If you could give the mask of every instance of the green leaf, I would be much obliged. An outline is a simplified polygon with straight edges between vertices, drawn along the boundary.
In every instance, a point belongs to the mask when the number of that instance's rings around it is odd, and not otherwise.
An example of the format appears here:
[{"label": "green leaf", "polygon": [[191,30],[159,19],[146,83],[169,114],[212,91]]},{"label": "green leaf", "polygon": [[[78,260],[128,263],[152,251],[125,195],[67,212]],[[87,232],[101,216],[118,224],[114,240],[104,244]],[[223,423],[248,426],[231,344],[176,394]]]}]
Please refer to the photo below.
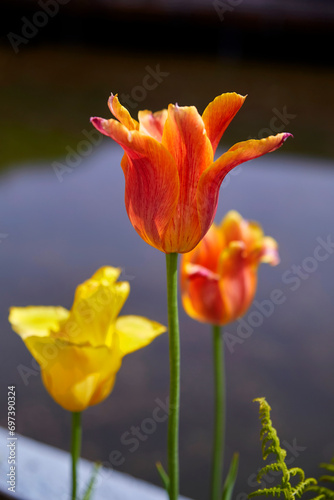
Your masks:
[{"label": "green leaf", "polygon": [[94,466],[91,476],[91,477],[87,485],[86,490],[83,496],[82,500],[89,500],[91,499],[91,495],[95,484],[98,472],[101,466],[101,464],[97,463],[95,463]]},{"label": "green leaf", "polygon": [[238,471],[239,459],[239,455],[238,453],[234,453],[231,462],[228,473],[225,480],[223,488],[222,499],[223,500],[231,500],[233,491],[237,476]]},{"label": "green leaf", "polygon": [[167,474],[162,465],[160,462],[157,462],[156,465],[157,469],[162,481],[167,492],[169,491],[169,486],[170,482],[168,474]]}]

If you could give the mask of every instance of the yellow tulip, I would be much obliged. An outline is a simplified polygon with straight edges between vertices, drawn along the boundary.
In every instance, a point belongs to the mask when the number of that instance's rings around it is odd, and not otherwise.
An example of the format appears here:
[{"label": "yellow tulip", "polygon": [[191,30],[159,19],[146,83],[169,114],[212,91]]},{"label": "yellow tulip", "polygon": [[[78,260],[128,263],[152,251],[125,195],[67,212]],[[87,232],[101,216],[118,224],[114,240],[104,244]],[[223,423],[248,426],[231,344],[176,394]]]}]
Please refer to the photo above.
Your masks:
[{"label": "yellow tulip", "polygon": [[130,292],[129,282],[117,282],[121,269],[111,267],[102,267],[88,280],[77,287],[72,307],[70,311],[62,307],[31,306],[27,307],[14,307],[10,309],[9,320],[14,331],[20,335],[29,351],[40,365],[43,383],[54,400],[68,411],[79,412],[90,406],[100,403],[109,395],[113,388],[116,375],[121,365],[123,356],[147,345],[167,329],[161,324],[139,316],[118,316]]}]

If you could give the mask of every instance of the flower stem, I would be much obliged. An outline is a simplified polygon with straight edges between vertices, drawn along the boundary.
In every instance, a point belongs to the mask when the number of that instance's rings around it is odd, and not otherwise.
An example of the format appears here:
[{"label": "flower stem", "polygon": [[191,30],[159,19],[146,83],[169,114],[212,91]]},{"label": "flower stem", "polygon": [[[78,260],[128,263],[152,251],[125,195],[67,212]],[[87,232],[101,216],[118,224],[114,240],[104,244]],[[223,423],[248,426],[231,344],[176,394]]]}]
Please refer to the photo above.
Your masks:
[{"label": "flower stem", "polygon": [[72,467],[72,500],[77,500],[77,463],[80,457],[81,449],[81,412],[72,412],[72,424],[71,445]]},{"label": "flower stem", "polygon": [[225,379],[223,339],[220,327],[216,325],[212,325],[213,351],[214,379],[214,427],[213,444],[212,467],[211,500],[221,500],[222,480],[223,467],[224,445],[225,423]]},{"label": "flower stem", "polygon": [[169,342],[170,370],[170,385],[169,408],[168,435],[168,452],[169,500],[177,500],[179,492],[179,458],[178,454],[179,430],[180,385],[180,347],[179,330],[178,307],[177,276],[177,269],[178,253],[166,254],[167,290],[168,312]]}]

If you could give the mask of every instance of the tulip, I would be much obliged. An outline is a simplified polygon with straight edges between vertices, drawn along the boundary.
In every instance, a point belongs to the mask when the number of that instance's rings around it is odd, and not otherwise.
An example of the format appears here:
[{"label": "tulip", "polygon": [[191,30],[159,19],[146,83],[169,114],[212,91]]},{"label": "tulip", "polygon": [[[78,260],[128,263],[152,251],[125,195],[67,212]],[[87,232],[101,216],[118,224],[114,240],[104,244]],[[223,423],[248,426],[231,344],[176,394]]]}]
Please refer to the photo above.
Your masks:
[{"label": "tulip", "polygon": [[137,120],[133,119],[127,109],[121,105],[116,94],[109,97],[108,104],[111,112],[116,119],[91,118],[92,123],[98,131],[116,141],[125,150],[121,165],[125,179],[125,205],[131,223],[144,241],[166,254],[168,319],[170,364],[170,391],[168,441],[168,474],[159,469],[170,499],[177,500],[179,491],[178,442],[180,387],[180,348],[177,300],[177,254],[191,252],[206,234],[213,222],[217,208],[220,185],[228,172],[241,163],[256,158],[279,148],[291,134],[282,133],[259,140],[250,140],[236,144],[216,160],[214,156],[221,137],[245,100],[243,96],[233,93],[226,93],[217,97],[206,108],[201,116],[194,106],[184,107],[170,104],[167,109],[153,113],[149,110],[139,111]]},{"label": "tulip", "polygon": [[181,289],[183,305],[188,315],[199,321],[217,325],[224,325],[233,321],[244,314],[252,303],[256,291],[257,281],[257,270],[260,262],[266,262],[272,265],[278,264],[279,260],[276,241],[270,237],[264,236],[261,227],[256,223],[245,220],[235,211],[230,211],[223,220],[219,226],[213,224],[207,234],[195,249],[182,257],[181,266]]},{"label": "tulip", "polygon": [[[130,292],[129,282],[116,282],[122,270],[112,267],[102,267],[89,279],[77,287],[72,307],[70,311],[62,307],[41,306],[15,307],[10,308],[9,320],[14,331],[20,335],[31,354],[40,365],[43,383],[54,400],[65,409],[72,412],[71,448],[72,464],[72,500],[77,500],[77,462],[80,457],[81,443],[81,412],[88,407],[102,402],[112,391],[117,373],[121,366],[123,356],[147,345],[167,329],[163,326],[140,316],[117,317]],[[84,498],[89,499],[97,471],[95,467]]]},{"label": "tulip", "polygon": [[[278,264],[279,260],[276,241],[270,237],[264,236],[262,229],[257,223],[246,221],[237,211],[230,211],[218,227],[214,223],[205,236],[195,249],[181,257],[181,290],[183,306],[188,315],[195,319],[212,325],[213,358],[214,402],[213,456],[212,463],[211,500],[218,500],[222,499],[221,475],[223,468],[224,435],[225,419],[225,386],[224,347],[220,327],[236,319],[244,314],[252,302],[256,291],[258,266],[262,261],[274,265]],[[237,461],[231,463],[231,470],[237,467]]]},{"label": "tulip", "polygon": [[108,102],[110,110],[117,120],[113,119],[91,118],[92,124],[103,134],[112,138],[124,149],[124,154],[121,164],[125,178],[125,202],[128,215],[132,224],[141,237],[149,244],[166,253],[185,253],[191,251],[206,234],[214,219],[218,202],[219,188],[227,173],[241,163],[256,158],[279,148],[291,134],[282,133],[259,140],[248,140],[235,145],[214,161],[214,156],[220,139],[231,121],[243,104],[245,97],[234,93],[226,93],[217,97],[206,108],[201,116],[194,106],[184,107],[170,104],[168,108],[155,113],[147,110],[138,112],[138,121],[132,118],[126,108],[121,105],[116,95],[111,95]]},{"label": "tulip", "polygon": [[11,307],[9,320],[15,332],[19,334],[30,352],[40,365],[43,383],[53,399],[65,409],[74,412],[79,412],[104,400],[112,391],[117,373],[121,366],[123,356],[147,345],[167,329],[163,325],[138,316],[117,316],[129,294],[130,287],[128,282],[117,282],[121,269],[111,267],[102,267],[88,280],[78,286],[74,298],[74,302],[70,311],[62,307],[35,306],[23,307]]}]

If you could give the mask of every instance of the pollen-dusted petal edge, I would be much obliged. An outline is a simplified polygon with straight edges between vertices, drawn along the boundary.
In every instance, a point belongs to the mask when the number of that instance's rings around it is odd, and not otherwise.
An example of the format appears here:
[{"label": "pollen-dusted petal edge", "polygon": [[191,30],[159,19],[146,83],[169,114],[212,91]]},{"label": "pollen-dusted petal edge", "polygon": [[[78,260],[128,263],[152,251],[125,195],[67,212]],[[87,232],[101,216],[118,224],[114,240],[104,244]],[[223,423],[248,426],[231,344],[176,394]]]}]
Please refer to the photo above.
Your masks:
[{"label": "pollen-dusted petal edge", "polygon": [[138,112],[138,121],[132,118],[129,112],[120,103],[117,96],[112,95],[108,102],[110,110],[116,119],[107,120],[96,117],[91,119],[92,124],[103,134],[109,136],[123,148],[124,154],[121,164],[125,178],[125,204],[130,221],[140,236],[149,244],[166,253],[185,253],[191,251],[206,234],[214,219],[217,207],[220,186],[227,173],[238,165],[278,149],[291,134],[283,133],[260,140],[250,140],[238,143],[214,161],[214,155],[221,137],[232,120],[242,106],[246,97],[235,93],[225,93],[215,98],[206,108],[201,116],[194,106],[183,107],[170,104],[167,109],[154,113],[148,110]]},{"label": "pollen-dusted petal edge", "polygon": [[167,329],[162,325],[143,317],[135,316],[117,317],[130,291],[129,282],[117,282],[121,269],[108,266],[101,268],[88,280],[77,287],[72,307],[70,311],[61,307],[40,306],[14,307],[10,309],[9,320],[14,331],[20,335],[29,351],[40,365],[43,383],[54,400],[67,410],[77,412],[103,401],[112,391],[117,373],[120,368],[124,356],[147,345]]}]

